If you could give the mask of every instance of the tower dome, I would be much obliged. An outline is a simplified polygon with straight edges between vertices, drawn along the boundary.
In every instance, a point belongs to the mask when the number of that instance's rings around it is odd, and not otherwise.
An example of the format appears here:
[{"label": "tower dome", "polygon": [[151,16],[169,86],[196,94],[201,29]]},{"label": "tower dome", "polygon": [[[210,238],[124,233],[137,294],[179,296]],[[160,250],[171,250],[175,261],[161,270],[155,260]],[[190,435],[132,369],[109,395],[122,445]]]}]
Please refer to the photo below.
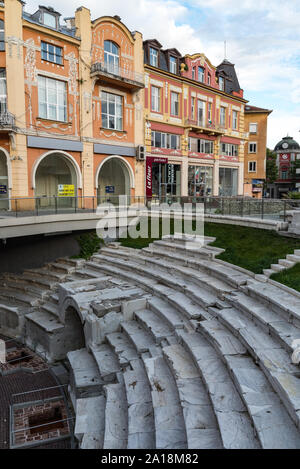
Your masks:
[{"label": "tower dome", "polygon": [[293,137],[292,137],[289,136],[285,137],[276,145],[274,150],[277,151],[282,151],[286,152],[291,151],[295,151],[300,150],[300,146],[299,145],[293,138]]}]

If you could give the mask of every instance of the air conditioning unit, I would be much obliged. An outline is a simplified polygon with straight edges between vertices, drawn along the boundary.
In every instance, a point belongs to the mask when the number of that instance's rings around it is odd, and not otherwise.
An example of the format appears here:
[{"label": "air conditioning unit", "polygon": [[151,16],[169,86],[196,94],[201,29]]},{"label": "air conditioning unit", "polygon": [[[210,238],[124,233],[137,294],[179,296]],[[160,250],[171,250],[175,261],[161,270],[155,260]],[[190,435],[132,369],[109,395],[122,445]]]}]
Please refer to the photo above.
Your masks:
[{"label": "air conditioning unit", "polygon": [[137,148],[137,150],[136,157],[138,161],[145,161],[146,159],[146,147],[142,145],[139,145]]}]

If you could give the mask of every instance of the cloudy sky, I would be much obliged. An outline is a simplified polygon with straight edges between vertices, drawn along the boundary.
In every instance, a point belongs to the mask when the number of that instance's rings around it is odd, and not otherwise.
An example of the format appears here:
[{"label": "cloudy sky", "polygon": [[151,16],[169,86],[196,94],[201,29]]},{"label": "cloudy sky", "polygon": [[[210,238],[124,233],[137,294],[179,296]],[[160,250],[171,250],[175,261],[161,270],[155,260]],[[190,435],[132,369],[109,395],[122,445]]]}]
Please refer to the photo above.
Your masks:
[{"label": "cloudy sky", "polygon": [[41,0],[27,0],[25,9],[32,14],[40,4],[50,5],[65,16],[73,16],[77,7],[83,5],[90,9],[93,19],[105,15],[119,15],[130,30],[137,30],[143,33],[145,39],[156,38],[162,43],[164,48],[175,47],[183,54],[187,53],[204,52],[214,65],[218,65],[224,58],[224,41],[227,41],[227,58],[235,64],[241,86],[245,91],[245,96],[251,104],[274,110],[269,118],[268,137],[268,146],[272,148],[284,136],[288,134],[300,142],[300,111],[300,48],[300,0],[136,0],[49,0],[45,3]]}]

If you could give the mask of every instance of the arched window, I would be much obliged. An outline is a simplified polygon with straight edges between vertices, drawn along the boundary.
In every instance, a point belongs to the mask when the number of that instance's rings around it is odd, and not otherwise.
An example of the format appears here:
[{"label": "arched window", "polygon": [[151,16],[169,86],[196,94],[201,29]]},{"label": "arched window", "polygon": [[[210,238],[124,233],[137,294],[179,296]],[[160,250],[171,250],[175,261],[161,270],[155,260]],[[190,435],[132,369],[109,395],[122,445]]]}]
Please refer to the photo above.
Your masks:
[{"label": "arched window", "polygon": [[119,75],[119,48],[116,44],[111,41],[106,40],[108,41],[104,41],[104,61],[106,70],[110,73],[114,74]]},{"label": "arched window", "polygon": [[5,49],[4,31],[4,21],[2,20],[0,20],[0,51],[4,51]]}]

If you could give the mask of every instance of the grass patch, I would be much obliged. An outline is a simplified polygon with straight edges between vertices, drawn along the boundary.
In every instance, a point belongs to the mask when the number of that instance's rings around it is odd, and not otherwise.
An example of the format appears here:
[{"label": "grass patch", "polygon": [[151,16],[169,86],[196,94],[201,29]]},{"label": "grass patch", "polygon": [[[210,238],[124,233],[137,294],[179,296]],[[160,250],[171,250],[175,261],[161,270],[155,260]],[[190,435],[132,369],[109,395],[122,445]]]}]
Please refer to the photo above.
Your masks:
[{"label": "grass patch", "polygon": [[[205,223],[205,236],[216,237],[216,241],[212,245],[227,250],[222,254],[218,258],[251,271],[257,274],[263,273],[263,269],[269,269],[272,263],[277,263],[280,258],[285,258],[287,254],[293,254],[295,249],[300,249],[300,240],[282,237],[275,232],[271,231],[234,225],[219,224],[213,223]],[[137,239],[128,238],[124,239],[120,239],[122,245],[129,247],[140,249],[148,245],[155,240],[151,238],[143,239]],[[174,224],[171,219],[171,234],[174,234]],[[160,224],[160,234],[161,232],[161,222]]]},{"label": "grass patch", "polygon": [[297,263],[295,266],[289,269],[272,275],[271,279],[283,284],[300,292],[300,263]]},{"label": "grass patch", "polygon": [[90,233],[85,233],[77,237],[76,238],[78,243],[80,247],[80,252],[78,256],[72,256],[73,259],[79,259],[77,258],[88,260],[90,259],[92,255],[98,251],[103,243],[103,239],[99,238],[96,232],[88,232]]}]

